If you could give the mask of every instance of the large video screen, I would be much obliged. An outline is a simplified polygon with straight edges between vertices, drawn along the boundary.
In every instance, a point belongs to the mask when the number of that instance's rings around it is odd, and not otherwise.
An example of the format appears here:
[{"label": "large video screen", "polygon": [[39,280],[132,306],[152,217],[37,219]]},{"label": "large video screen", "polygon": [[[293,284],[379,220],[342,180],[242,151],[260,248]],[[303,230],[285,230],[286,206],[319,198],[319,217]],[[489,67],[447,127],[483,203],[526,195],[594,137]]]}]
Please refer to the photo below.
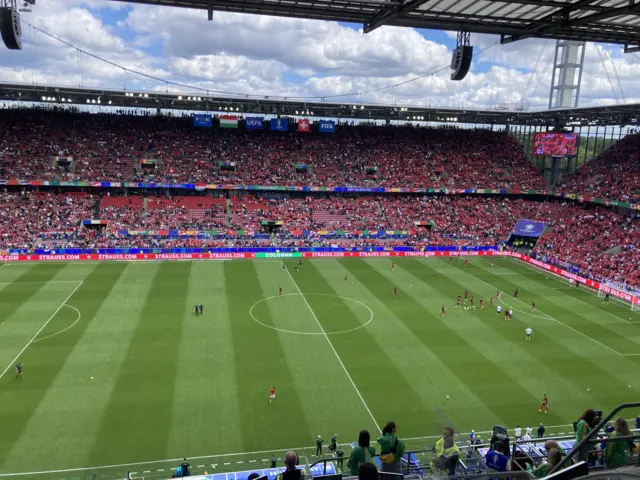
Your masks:
[{"label": "large video screen", "polygon": [[547,133],[535,133],[533,141],[533,154],[539,156],[575,156],[577,152],[577,134],[573,133],[545,132]]}]

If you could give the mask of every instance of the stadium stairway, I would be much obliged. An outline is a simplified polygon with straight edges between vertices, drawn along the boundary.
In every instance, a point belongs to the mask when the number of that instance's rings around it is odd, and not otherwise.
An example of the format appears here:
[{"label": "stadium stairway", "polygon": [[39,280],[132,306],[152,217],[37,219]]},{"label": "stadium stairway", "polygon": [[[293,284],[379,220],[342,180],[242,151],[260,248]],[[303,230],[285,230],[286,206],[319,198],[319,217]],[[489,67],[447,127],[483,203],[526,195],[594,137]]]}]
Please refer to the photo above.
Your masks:
[{"label": "stadium stairway", "polygon": [[100,219],[101,213],[101,197],[98,197],[95,202],[93,206],[93,219]]}]

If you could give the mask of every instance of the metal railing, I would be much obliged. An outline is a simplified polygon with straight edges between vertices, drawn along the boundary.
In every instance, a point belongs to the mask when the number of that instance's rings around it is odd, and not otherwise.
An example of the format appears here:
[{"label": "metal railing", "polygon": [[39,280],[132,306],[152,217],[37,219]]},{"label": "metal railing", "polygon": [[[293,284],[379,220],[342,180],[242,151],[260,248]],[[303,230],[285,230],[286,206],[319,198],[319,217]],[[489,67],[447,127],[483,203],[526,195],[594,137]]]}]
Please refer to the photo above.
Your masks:
[{"label": "metal railing", "polygon": [[619,405],[610,412],[607,416],[603,418],[597,426],[592,429],[586,437],[576,444],[574,446],[570,453],[565,457],[550,471],[550,475],[560,470],[569,462],[570,462],[574,455],[581,450],[584,445],[589,444],[601,443],[600,439],[593,441],[592,440],[598,433],[619,411],[631,408],[636,408],[640,407],[640,402],[633,402]]},{"label": "metal railing", "polygon": [[[462,480],[485,479],[489,476],[493,478],[500,478],[507,477],[522,480],[535,478],[533,474],[522,466],[518,459],[526,460],[533,466],[538,465],[542,459],[546,458],[546,452],[534,450],[531,446],[552,440],[558,442],[575,440],[575,436],[564,435],[551,437],[535,438],[528,440],[517,440],[512,443],[512,470],[508,472],[487,472],[484,464],[484,456],[480,454],[481,450],[490,448],[490,443],[459,445],[460,455],[456,474],[447,478]],[[593,429],[585,440],[576,444],[568,455],[550,471],[549,475],[562,471],[579,448],[588,442],[592,444],[604,444],[617,441],[626,441],[640,439],[640,430],[633,430],[633,434],[628,436],[612,438],[605,436],[597,438],[593,438],[602,427],[621,409],[639,407],[640,403],[628,403],[620,406],[615,409]],[[433,472],[430,465],[432,449],[428,447],[421,450],[406,451],[401,460],[401,472],[405,475],[417,474],[424,476],[442,476],[437,472]],[[322,464],[323,475],[327,475],[327,464],[333,464],[337,466],[342,462],[342,467],[348,461],[348,457],[333,457],[317,459],[309,468]],[[424,464],[417,461],[418,455],[426,457]],[[591,470],[604,469],[604,465],[595,465]],[[472,457],[467,456],[468,452],[476,452],[478,456]],[[474,471],[473,462],[478,462],[477,471]],[[342,473],[340,468],[336,468],[338,474]],[[520,456],[516,458],[516,452],[521,452]],[[570,466],[575,467],[579,462]],[[638,455],[638,462],[640,462],[640,455]],[[376,454],[374,458],[380,455]]]}]

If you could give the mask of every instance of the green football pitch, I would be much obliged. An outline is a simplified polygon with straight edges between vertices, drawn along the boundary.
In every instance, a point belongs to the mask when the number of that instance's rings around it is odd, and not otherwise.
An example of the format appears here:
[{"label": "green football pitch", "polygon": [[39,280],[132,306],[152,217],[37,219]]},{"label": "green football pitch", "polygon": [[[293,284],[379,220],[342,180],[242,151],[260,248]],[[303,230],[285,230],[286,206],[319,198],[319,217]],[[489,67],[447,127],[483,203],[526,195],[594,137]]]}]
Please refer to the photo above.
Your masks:
[{"label": "green football pitch", "polygon": [[[401,258],[393,271],[389,259],[307,259],[296,272],[297,260],[203,262],[6,264],[0,268],[0,473],[71,471],[50,473],[50,478],[114,477],[127,470],[164,477],[183,455],[189,457],[196,473],[242,470],[268,466],[268,459],[292,447],[312,462],[316,435],[328,441],[336,432],[340,443],[354,442],[363,427],[374,433],[388,420],[394,420],[410,448],[422,448],[449,423],[459,432],[486,431],[495,424],[556,426],[551,433],[570,433],[570,425],[586,407],[606,410],[640,397],[640,315],[619,303],[604,304],[593,291],[570,288],[568,283],[510,259],[472,259],[466,268],[461,260]],[[477,299],[484,297],[485,309],[455,309],[455,297],[466,290]],[[504,292],[497,303],[513,309],[513,319],[507,322],[488,302],[497,290]],[[537,412],[543,394],[550,396],[549,414]],[[18,380],[13,366],[22,361],[24,376]],[[193,305],[203,303],[203,316],[193,314]],[[276,399],[269,403],[269,388],[276,386]],[[525,340],[525,328],[534,329],[530,342]],[[443,303],[448,311],[443,319],[440,310]]]}]

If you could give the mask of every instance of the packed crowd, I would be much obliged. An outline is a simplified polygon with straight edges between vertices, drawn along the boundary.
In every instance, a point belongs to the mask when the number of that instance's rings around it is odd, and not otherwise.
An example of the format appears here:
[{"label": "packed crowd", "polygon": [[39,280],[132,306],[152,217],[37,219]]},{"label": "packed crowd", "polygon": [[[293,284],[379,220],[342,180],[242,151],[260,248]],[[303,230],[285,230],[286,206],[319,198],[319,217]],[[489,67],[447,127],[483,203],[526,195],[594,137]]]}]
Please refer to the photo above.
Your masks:
[{"label": "packed crowd", "polygon": [[574,265],[591,277],[598,279],[609,279],[612,283],[636,287],[640,286],[640,272],[637,267],[640,263],[640,221],[600,208],[586,210],[574,207],[570,214],[559,217],[554,225],[553,232],[540,239],[538,251],[546,255],[552,263],[565,262]]},{"label": "packed crowd", "polygon": [[[2,192],[0,196],[0,250],[5,250],[11,248],[32,248],[37,244],[39,236],[43,234],[64,237],[69,236],[74,237],[78,232],[82,231],[81,222],[92,217],[98,198],[84,193],[69,193],[65,194],[43,193],[12,193]],[[74,242],[64,242],[70,247]]]},{"label": "packed crowd", "polygon": [[[235,130],[194,128],[191,117],[135,116],[27,109],[23,110],[0,110],[0,178],[25,180],[98,181],[150,181],[164,183],[208,183],[311,186],[420,187],[545,189],[544,179],[526,159],[521,145],[511,136],[503,132],[403,126],[340,126],[335,134],[248,132],[242,128]],[[68,162],[59,162],[56,157],[67,158]]]},{"label": "packed crowd", "polygon": [[[575,203],[537,202],[518,199],[458,196],[389,196],[327,197],[309,196],[304,198],[266,197],[255,195],[232,195],[228,198],[205,196],[101,196],[78,193],[5,193],[0,195],[0,249],[43,247],[56,248],[163,247],[167,248],[188,247],[204,248],[251,245],[266,246],[379,246],[408,245],[418,247],[429,245],[495,245],[506,241],[519,218],[545,222],[549,228],[537,243],[534,253],[551,263],[574,265],[585,275],[633,288],[640,287],[640,274],[636,267],[640,262],[640,220],[601,207],[591,208]],[[226,232],[215,235],[172,237],[140,235],[121,236],[117,232],[122,230],[145,231],[161,231],[165,230]],[[361,230],[386,231],[385,238],[372,238],[352,233]],[[81,227],[82,220],[98,218],[107,222],[106,227]],[[259,239],[246,238],[237,231],[271,233]],[[324,237],[322,231],[346,231],[347,238]],[[283,222],[268,230],[264,222]],[[399,239],[394,231],[404,232]]]},{"label": "packed crowd", "polygon": [[596,158],[585,164],[571,175],[561,187],[563,191],[574,193],[586,193],[596,197],[611,200],[619,200],[631,203],[640,203],[640,133],[626,136]]}]

